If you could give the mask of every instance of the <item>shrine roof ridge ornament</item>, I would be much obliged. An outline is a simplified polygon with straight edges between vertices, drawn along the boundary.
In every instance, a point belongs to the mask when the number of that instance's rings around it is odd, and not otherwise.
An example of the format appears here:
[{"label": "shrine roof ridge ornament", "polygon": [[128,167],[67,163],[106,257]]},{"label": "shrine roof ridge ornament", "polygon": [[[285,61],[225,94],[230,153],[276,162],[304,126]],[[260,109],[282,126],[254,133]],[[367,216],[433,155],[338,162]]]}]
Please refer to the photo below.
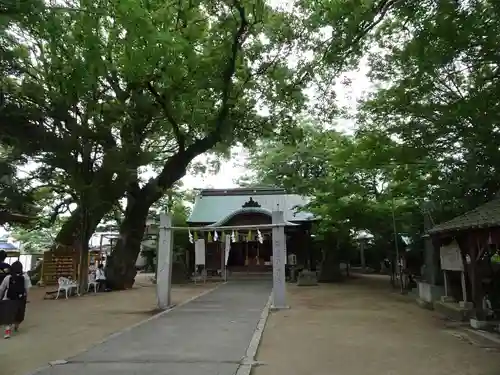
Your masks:
[{"label": "shrine roof ridge ornament", "polygon": [[250,196],[249,201],[245,202],[242,206],[242,208],[260,208],[261,206],[258,202],[254,201],[252,197],[251,198]]}]

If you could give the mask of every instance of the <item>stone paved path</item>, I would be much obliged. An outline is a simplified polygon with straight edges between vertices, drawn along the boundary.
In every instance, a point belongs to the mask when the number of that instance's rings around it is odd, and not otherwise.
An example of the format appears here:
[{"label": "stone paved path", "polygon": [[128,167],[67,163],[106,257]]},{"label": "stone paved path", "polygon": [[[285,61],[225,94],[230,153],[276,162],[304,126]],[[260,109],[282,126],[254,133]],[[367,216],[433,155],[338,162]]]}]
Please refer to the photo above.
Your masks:
[{"label": "stone paved path", "polygon": [[231,375],[235,374],[245,354],[263,310],[268,300],[272,286],[271,281],[245,281],[230,282],[207,294],[158,318],[145,323],[107,341],[69,360],[68,363],[41,370],[35,375],[136,375]]},{"label": "stone paved path", "polygon": [[[43,299],[46,292],[53,288],[36,287],[31,289],[26,318],[21,327],[21,331],[10,340],[0,339],[0,359],[1,367],[0,374],[19,375],[29,374],[57,359],[72,357],[100,342],[108,336],[153,316],[157,311],[156,286],[151,283],[152,274],[137,274],[134,289],[110,293],[88,294],[79,298],[61,299],[56,301]],[[204,284],[174,285],[172,289],[172,299],[174,303],[180,304],[213,289],[217,284],[208,282]]]}]

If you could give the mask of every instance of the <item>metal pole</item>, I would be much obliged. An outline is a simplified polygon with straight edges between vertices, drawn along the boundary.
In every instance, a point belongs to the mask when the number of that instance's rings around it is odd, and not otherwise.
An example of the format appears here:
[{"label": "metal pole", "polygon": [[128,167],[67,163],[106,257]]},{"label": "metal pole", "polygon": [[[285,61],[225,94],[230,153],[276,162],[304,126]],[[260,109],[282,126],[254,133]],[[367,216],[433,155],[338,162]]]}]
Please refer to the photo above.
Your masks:
[{"label": "metal pole", "polygon": [[398,241],[397,229],[395,216],[394,201],[394,197],[392,197],[392,213],[393,227],[395,243],[396,256],[397,268],[400,281],[400,290],[402,294],[404,291],[403,287],[402,272],[400,261]]}]

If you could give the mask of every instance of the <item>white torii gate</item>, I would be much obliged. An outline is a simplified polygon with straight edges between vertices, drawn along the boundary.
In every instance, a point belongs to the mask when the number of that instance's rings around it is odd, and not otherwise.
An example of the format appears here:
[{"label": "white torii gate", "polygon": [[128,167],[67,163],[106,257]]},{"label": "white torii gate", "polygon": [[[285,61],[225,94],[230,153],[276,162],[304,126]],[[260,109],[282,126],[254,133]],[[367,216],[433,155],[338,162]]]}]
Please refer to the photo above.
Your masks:
[{"label": "white torii gate", "polygon": [[286,286],[285,275],[286,253],[286,240],[284,230],[286,224],[284,219],[284,215],[282,211],[274,211],[272,214],[272,224],[245,225],[235,226],[224,226],[216,227],[212,226],[196,227],[173,227],[171,217],[168,213],[160,214],[160,221],[158,241],[157,268],[157,302],[160,309],[167,309],[172,306],[171,295],[171,284],[173,253],[173,230],[213,231],[217,230],[221,231],[242,230],[272,229],[273,255],[273,279],[272,302],[271,308],[275,310],[289,308],[286,304]]}]

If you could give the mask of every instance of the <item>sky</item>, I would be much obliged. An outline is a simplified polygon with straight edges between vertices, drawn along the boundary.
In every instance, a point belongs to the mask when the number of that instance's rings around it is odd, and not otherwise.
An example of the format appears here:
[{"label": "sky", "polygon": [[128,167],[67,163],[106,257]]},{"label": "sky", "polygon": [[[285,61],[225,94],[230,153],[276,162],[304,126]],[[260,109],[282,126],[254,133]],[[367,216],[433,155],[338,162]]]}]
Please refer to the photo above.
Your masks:
[{"label": "sky", "polygon": [[[232,153],[233,157],[229,160],[222,163],[219,172],[215,174],[207,173],[203,175],[199,175],[187,174],[182,180],[184,187],[187,189],[218,188],[217,189],[238,187],[236,181],[246,173],[244,166],[247,156],[246,150],[240,148],[233,148]],[[346,86],[341,84],[337,84],[337,93],[338,105],[348,107],[351,111],[355,111],[358,101],[370,88],[371,85],[367,76],[368,67],[365,61],[361,61],[359,70],[349,72],[343,75],[339,81],[340,82],[345,78],[350,79],[350,85]],[[355,124],[352,120],[346,119],[338,119],[336,130],[348,133],[352,133],[355,129]],[[195,162],[201,162],[207,159],[202,155],[195,159]]]}]

